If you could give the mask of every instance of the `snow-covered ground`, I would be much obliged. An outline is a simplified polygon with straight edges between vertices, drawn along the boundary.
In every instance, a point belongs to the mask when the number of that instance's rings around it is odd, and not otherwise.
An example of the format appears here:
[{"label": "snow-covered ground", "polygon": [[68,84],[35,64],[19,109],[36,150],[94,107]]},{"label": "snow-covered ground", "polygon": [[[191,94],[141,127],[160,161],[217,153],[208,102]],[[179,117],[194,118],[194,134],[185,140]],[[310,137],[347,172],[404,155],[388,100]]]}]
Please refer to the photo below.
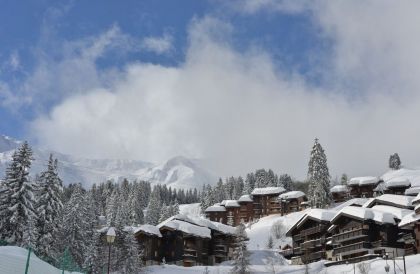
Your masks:
[{"label": "snow-covered ground", "polygon": [[[28,253],[26,249],[18,247],[10,246],[4,246],[0,248],[0,274],[21,274],[25,273],[26,262]],[[29,271],[27,272],[30,274],[59,274],[63,272],[43,261],[37,257],[32,253],[30,257]],[[67,274],[71,273],[76,274],[76,272],[64,272]]]}]

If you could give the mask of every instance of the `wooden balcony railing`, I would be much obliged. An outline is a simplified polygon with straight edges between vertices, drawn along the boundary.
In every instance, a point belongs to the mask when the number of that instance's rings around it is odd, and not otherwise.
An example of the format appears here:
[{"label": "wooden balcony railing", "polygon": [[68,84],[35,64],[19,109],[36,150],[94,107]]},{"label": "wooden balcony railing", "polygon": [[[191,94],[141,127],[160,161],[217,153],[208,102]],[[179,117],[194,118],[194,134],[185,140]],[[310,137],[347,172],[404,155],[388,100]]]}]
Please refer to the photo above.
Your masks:
[{"label": "wooden balcony railing", "polygon": [[361,228],[361,229],[354,230],[346,232],[339,234],[334,235],[333,238],[333,243],[337,243],[344,242],[350,240],[354,240],[352,239],[367,237],[368,235],[368,230],[364,229]]},{"label": "wooden balcony railing", "polygon": [[318,260],[325,258],[325,251],[318,251],[320,252],[316,252],[308,254],[302,255],[301,258],[303,262],[306,262]]},{"label": "wooden balcony railing", "polygon": [[317,225],[319,226],[309,228],[309,229],[302,230],[300,233],[302,236],[312,235],[313,234],[319,233],[326,229],[327,228],[323,225]]},{"label": "wooden balcony railing", "polygon": [[318,246],[321,246],[324,242],[325,244],[325,238],[319,238],[321,239],[317,239],[304,242],[300,245],[300,248],[303,249],[314,248]]},{"label": "wooden balcony railing", "polygon": [[368,242],[360,242],[358,243],[352,244],[340,247],[335,248],[333,251],[333,255],[336,255],[342,253],[352,253],[352,251],[361,251],[363,250],[372,248],[372,244]]}]

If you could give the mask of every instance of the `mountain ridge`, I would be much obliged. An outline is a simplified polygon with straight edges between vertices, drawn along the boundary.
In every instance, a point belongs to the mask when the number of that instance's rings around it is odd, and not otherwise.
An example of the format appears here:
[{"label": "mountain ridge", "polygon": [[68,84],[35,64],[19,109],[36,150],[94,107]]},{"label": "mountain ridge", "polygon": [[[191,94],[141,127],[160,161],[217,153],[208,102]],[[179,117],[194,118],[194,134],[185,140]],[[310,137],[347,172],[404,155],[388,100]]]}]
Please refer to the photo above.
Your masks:
[{"label": "mountain ridge", "polygon": [[[169,187],[180,189],[187,189],[194,188],[201,189],[203,185],[212,184],[216,183],[216,177],[204,167],[202,167],[200,161],[196,159],[192,159],[182,156],[173,157],[160,164],[156,164],[140,160],[114,159],[92,159],[74,156],[32,146],[34,159],[31,170],[31,177],[45,169],[50,153],[59,160],[59,174],[65,184],[76,183],[81,183],[85,186],[89,186],[93,184],[103,182],[107,180],[120,181],[126,178],[129,180],[142,180],[151,182],[153,184],[165,184]],[[22,142],[6,135],[0,135],[0,173],[3,178],[6,168],[11,159],[13,152]]]}]

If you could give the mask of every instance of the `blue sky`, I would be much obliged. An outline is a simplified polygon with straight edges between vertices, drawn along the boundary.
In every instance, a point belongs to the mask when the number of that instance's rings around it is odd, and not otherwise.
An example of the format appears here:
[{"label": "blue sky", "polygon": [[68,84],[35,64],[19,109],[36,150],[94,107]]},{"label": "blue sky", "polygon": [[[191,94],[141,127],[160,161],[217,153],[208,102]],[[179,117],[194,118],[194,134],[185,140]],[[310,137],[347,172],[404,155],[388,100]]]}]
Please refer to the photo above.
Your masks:
[{"label": "blue sky", "polygon": [[[128,62],[141,61],[173,66],[183,62],[188,42],[187,31],[192,19],[210,15],[221,18],[236,27],[232,37],[232,45],[239,50],[244,50],[252,45],[264,48],[277,62],[284,69],[297,70],[315,82],[319,82],[311,72],[311,67],[317,64],[316,60],[309,60],[308,56],[314,53],[323,54],[328,46],[328,40],[320,37],[312,23],[309,14],[284,14],[280,16],[263,11],[251,16],[237,13],[221,5],[219,1],[124,1],[123,5],[120,1],[47,1],[30,0],[26,1],[6,1],[0,12],[1,23],[0,32],[1,41],[0,48],[0,61],[3,65],[0,76],[2,81],[10,85],[11,89],[20,85],[23,80],[31,74],[39,62],[38,54],[40,50],[50,58],[59,60],[62,56],[58,49],[63,42],[77,40],[98,34],[117,24],[121,31],[134,37],[157,37],[166,34],[172,38],[172,49],[166,54],[160,54],[144,51],[119,54],[112,52],[97,59],[96,63],[99,69],[124,66]],[[0,112],[3,121],[0,125],[0,132],[19,138],[28,138],[26,126],[41,112],[48,113],[52,104],[43,104],[41,109],[35,111],[30,103],[17,111],[14,107],[9,108],[2,106]],[[18,57],[18,67],[11,67],[10,63],[12,56]]]},{"label": "blue sky", "polygon": [[65,153],[94,158],[123,158],[159,162],[176,155],[208,159],[220,175],[240,174],[261,167],[287,172],[299,177],[305,177],[309,149],[317,136],[326,150],[332,172],[365,175],[383,171],[389,155],[397,151],[408,166],[418,166],[418,144],[420,129],[414,117],[420,117],[420,64],[417,60],[420,42],[420,20],[416,12],[420,9],[418,1],[259,0],[157,1],[29,1],[4,1],[0,13],[0,133],[21,139]]}]

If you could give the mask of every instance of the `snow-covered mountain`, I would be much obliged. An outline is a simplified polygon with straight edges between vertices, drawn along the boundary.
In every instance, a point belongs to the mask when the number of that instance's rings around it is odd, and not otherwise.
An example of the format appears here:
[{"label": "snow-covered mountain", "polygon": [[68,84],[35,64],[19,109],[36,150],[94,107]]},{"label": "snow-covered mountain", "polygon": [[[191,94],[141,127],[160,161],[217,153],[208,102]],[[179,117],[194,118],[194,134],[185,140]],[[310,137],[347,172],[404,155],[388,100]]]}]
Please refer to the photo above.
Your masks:
[{"label": "snow-covered mountain", "polygon": [[[35,147],[33,147],[34,155],[34,160],[30,173],[35,174],[45,169],[50,152],[59,160],[59,169],[60,175],[65,184],[80,182],[86,186],[108,180],[120,181],[124,178],[131,179],[146,180],[156,184],[165,184],[173,188],[182,189],[194,188],[201,189],[203,184],[215,184],[216,178],[202,166],[201,161],[180,156],[172,158],[161,164],[155,164],[139,160],[103,159],[90,159],[73,156]],[[0,176],[3,177],[7,164],[10,160],[13,152],[22,142],[1,134],[0,139]]]}]

